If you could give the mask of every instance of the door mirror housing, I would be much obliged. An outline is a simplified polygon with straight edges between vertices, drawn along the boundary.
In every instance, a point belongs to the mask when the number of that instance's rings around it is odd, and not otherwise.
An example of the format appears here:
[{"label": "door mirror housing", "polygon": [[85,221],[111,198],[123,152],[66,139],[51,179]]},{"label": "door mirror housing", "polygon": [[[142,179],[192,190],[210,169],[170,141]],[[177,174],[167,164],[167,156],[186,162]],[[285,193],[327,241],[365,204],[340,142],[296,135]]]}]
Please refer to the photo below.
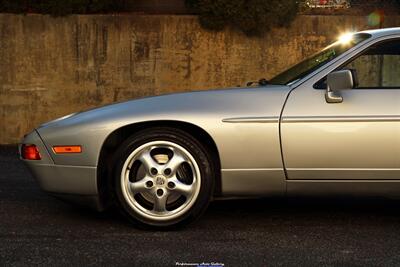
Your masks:
[{"label": "door mirror housing", "polygon": [[355,70],[346,69],[346,70],[335,71],[327,75],[327,90],[325,96],[327,103],[339,103],[343,102],[343,98],[340,93],[340,91],[353,89],[356,85],[356,79]]}]

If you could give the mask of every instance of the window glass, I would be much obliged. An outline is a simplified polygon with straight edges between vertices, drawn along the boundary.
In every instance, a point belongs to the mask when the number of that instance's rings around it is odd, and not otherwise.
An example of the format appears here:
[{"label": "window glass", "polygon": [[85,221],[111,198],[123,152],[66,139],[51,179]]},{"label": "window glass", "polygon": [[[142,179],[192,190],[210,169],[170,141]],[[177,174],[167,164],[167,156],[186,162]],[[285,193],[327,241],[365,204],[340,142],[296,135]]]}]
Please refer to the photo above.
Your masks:
[{"label": "window glass", "polygon": [[[353,59],[348,63],[338,69],[353,69],[356,73],[358,84],[357,88],[363,89],[364,88],[400,88],[400,40],[390,40],[373,45],[361,54]],[[314,84],[314,88],[319,89],[326,89],[326,77]]]},{"label": "window glass", "polygon": [[293,82],[306,76],[334,59],[350,49],[351,48],[371,37],[371,35],[364,33],[358,33],[350,36],[349,39],[344,40],[340,40],[327,47],[318,53],[303,61],[297,64],[285,71],[279,74],[270,80],[269,83],[274,84],[280,84],[284,85],[289,84]]},{"label": "window glass", "polygon": [[394,40],[377,44],[370,48],[364,53],[348,64],[343,68],[355,69],[358,77],[358,88],[371,88],[400,87],[400,40]]}]

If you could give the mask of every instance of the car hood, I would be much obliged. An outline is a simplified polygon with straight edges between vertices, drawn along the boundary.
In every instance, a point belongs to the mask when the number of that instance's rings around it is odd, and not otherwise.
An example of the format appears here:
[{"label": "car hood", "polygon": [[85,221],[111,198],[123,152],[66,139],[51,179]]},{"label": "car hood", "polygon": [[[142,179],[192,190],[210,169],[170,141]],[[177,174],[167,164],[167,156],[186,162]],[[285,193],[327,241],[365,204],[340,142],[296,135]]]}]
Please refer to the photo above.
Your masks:
[{"label": "car hood", "polygon": [[120,119],[138,118],[140,117],[144,120],[169,120],[173,119],[182,120],[187,117],[199,115],[203,116],[220,117],[245,116],[273,115],[267,105],[278,99],[280,103],[284,97],[288,93],[290,88],[286,86],[273,85],[269,85],[264,87],[220,89],[169,94],[157,96],[141,98],[108,105],[68,115],[42,125],[40,127],[55,127],[92,122],[96,122]]}]

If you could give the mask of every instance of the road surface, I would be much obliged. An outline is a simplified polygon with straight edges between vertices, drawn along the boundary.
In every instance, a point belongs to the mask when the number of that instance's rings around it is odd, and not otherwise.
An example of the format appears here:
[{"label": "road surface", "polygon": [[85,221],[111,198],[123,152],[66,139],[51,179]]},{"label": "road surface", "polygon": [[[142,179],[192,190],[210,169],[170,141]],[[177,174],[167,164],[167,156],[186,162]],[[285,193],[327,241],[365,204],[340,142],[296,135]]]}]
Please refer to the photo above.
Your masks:
[{"label": "road surface", "polygon": [[226,266],[375,266],[400,265],[400,201],[373,199],[276,199],[216,201],[212,203],[204,216],[196,223],[180,231],[156,232],[139,230],[129,225],[125,219],[113,210],[103,213],[98,213],[62,202],[43,193],[25,167],[17,158],[16,147],[0,147],[0,266],[50,265],[55,266],[175,266],[179,263],[222,263]]}]

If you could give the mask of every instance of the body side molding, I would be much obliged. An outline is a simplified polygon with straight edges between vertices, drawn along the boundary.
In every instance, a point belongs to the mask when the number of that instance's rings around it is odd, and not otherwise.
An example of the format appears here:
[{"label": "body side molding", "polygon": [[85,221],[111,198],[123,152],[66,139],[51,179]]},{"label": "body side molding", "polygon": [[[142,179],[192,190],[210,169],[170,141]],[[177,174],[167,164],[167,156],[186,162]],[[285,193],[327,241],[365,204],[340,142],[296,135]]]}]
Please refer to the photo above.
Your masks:
[{"label": "body side molding", "polygon": [[293,116],[283,117],[282,120],[283,123],[295,123],[316,122],[322,122],[320,123],[327,122],[400,122],[400,116],[396,115],[373,115],[371,116]]},{"label": "body side molding", "polygon": [[222,119],[222,122],[229,123],[278,123],[279,121],[279,117],[277,116],[269,116],[265,117],[244,117],[228,118]]}]

